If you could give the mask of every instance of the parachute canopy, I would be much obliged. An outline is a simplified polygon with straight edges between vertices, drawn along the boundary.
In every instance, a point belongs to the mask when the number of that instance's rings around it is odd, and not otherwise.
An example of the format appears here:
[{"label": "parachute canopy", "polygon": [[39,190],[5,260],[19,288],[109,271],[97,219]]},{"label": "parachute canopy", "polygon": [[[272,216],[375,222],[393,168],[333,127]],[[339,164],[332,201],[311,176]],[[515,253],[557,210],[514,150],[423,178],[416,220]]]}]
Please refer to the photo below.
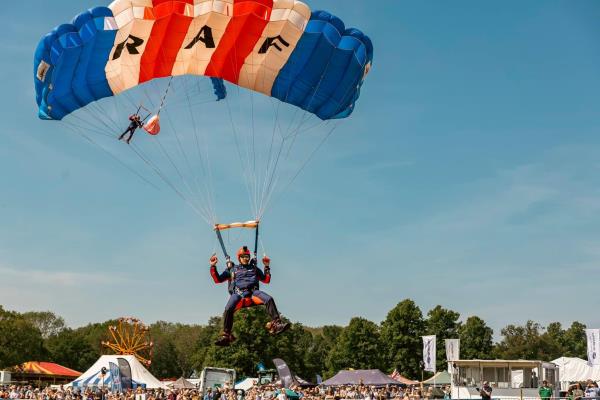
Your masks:
[{"label": "parachute canopy", "polygon": [[311,12],[307,4],[294,0],[116,0],[107,7],[97,7],[80,14],[68,24],[60,25],[41,40],[35,54],[34,68],[36,95],[40,118],[60,120],[74,111],[102,98],[116,95],[145,82],[168,76],[193,75],[212,77],[216,96],[221,100],[226,94],[223,80],[286,102],[318,116],[322,120],[345,118],[351,114],[373,59],[373,47],[369,38],[356,28],[347,29],[340,19],[324,11]]}]

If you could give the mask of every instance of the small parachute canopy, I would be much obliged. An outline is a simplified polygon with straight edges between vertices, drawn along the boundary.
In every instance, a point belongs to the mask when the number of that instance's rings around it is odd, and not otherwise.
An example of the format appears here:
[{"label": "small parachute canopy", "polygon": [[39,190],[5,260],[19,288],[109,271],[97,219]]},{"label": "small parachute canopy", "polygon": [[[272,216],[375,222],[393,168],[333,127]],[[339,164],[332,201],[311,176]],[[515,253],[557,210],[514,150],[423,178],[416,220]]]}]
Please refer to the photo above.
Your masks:
[{"label": "small parachute canopy", "polygon": [[152,116],[148,121],[143,127],[146,132],[151,135],[156,135],[160,133],[160,117],[157,113],[157,115]]}]

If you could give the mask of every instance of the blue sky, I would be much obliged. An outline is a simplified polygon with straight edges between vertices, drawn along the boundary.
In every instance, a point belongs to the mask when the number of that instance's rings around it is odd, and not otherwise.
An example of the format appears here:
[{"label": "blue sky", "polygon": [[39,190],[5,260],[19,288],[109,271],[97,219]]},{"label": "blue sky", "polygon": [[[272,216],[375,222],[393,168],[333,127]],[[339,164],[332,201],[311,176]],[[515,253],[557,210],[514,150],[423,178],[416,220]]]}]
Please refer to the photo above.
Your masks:
[{"label": "blue sky", "polygon": [[[600,327],[597,305],[600,264],[600,46],[600,4],[596,1],[513,1],[491,2],[313,0],[310,7],[326,9],[369,34],[375,44],[375,61],[354,115],[338,128],[290,187],[264,216],[263,241],[273,261],[273,282],[268,288],[286,317],[309,325],[344,324],[358,314],[379,323],[398,301],[412,297],[425,312],[437,304],[483,318],[497,331],[508,323],[580,320],[591,327]],[[135,315],[149,323],[157,320],[202,323],[221,313],[227,294],[210,279],[206,260],[216,247],[213,231],[168,190],[156,191],[87,141],[67,133],[63,125],[37,120],[31,70],[33,52],[41,36],[89,6],[108,3],[101,1],[38,0],[7,3],[0,12],[4,32],[0,44],[4,96],[0,97],[0,189],[0,247],[1,305],[12,310],[53,310],[75,326],[125,315]],[[220,187],[218,210],[243,217],[248,198],[233,168],[214,172]]]}]

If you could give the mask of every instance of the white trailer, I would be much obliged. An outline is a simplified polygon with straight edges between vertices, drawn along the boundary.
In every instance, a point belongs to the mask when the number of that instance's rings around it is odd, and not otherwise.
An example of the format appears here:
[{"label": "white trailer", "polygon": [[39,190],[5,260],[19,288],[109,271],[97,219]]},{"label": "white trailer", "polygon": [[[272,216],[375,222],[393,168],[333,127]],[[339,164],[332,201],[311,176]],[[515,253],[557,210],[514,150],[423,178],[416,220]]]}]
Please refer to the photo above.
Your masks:
[{"label": "white trailer", "polygon": [[200,378],[200,391],[204,394],[206,389],[210,388],[213,390],[220,388],[233,389],[235,383],[236,377],[236,373],[234,369],[219,368],[213,367],[207,367],[202,370]]}]

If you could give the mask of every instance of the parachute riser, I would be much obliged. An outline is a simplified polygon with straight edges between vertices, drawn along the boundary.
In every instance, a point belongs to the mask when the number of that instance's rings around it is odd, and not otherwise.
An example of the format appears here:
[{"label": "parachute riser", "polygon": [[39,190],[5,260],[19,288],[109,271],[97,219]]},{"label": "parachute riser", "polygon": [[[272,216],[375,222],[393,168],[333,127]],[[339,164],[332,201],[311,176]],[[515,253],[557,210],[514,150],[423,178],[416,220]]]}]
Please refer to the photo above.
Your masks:
[{"label": "parachute riser", "polygon": [[249,221],[244,223],[222,224],[215,224],[214,228],[223,253],[225,258],[229,263],[231,258],[227,251],[221,232],[222,230],[226,230],[236,228],[255,228],[255,236],[253,257],[255,261],[257,258],[259,235],[259,221]]}]

